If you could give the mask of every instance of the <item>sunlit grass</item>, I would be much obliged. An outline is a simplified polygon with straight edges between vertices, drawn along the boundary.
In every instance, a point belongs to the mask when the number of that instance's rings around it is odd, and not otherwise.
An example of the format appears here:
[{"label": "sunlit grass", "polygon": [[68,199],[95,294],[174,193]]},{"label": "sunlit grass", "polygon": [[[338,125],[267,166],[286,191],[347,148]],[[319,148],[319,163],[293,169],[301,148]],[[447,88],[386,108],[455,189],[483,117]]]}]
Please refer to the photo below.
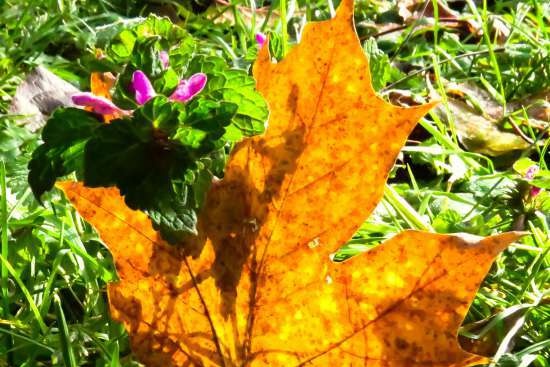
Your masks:
[{"label": "sunlit grass", "polygon": [[[453,128],[434,113],[420,122],[416,137],[412,137],[395,167],[383,201],[354,237],[335,257],[338,261],[366,250],[403,229],[412,228],[445,232],[466,232],[484,236],[512,229],[521,229],[530,233],[519,243],[513,245],[498,258],[478,294],[460,332],[462,336],[489,346],[498,366],[550,366],[550,256],[549,202],[540,204],[525,199],[524,189],[507,161],[466,151],[459,141]],[[108,317],[106,284],[116,278],[111,257],[90,226],[82,221],[57,191],[48,195],[42,207],[34,200],[26,183],[26,166],[30,153],[37,143],[37,136],[17,126],[17,118],[4,115],[0,119],[0,219],[1,236],[0,366],[91,365],[110,366],[133,365],[125,330]],[[519,3],[508,1],[482,2],[468,1],[463,11],[481,24],[481,36],[461,36],[436,18],[434,23],[414,22],[390,32],[377,29],[381,24],[399,21],[393,2],[371,1],[357,3],[356,23],[362,40],[372,37],[394,63],[407,66],[407,70],[392,76],[380,91],[385,96],[398,89],[410,90],[419,100],[426,98],[429,87],[443,94],[445,80],[472,81],[485,88],[503,105],[547,90],[550,86],[549,37],[550,7],[539,1]],[[85,55],[91,55],[119,29],[146,13],[146,1],[129,9],[123,1],[61,1],[4,1],[0,15],[0,113],[6,113],[17,85],[35,65],[44,64],[59,75],[86,89],[89,70]],[[186,8],[168,1],[165,9],[153,8],[179,18],[181,24],[204,42],[204,47],[221,54],[234,65],[250,65],[254,33],[259,30],[268,31],[280,39],[283,31],[288,30],[289,49],[295,41],[305,20],[327,19],[337,4],[330,2],[288,2],[281,8],[272,8],[248,1],[222,3],[203,14],[194,14]],[[518,114],[505,117],[518,125],[533,142],[532,148],[518,154],[535,157],[542,169],[548,166],[548,132],[524,125],[525,117]],[[496,18],[511,29],[507,41],[499,43],[490,30]],[[448,178],[458,166],[465,170],[465,177],[449,185]],[[290,22],[280,22],[280,15],[286,13]]]}]

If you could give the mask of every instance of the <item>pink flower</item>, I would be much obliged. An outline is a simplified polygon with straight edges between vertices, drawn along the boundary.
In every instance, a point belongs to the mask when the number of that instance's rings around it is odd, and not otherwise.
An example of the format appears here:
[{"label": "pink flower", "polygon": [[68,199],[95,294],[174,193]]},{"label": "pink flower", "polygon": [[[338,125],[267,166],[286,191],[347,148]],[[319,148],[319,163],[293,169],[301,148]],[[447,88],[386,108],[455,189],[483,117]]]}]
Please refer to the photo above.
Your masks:
[{"label": "pink flower", "polygon": [[135,98],[136,102],[140,105],[144,104],[152,98],[156,96],[156,93],[150,81],[147,77],[141,70],[138,70],[133,73],[132,78],[131,87],[135,93]]},{"label": "pink flower", "polygon": [[[112,115],[116,114],[125,115],[130,115],[133,111],[124,110],[115,105],[111,100],[100,96],[97,96],[89,92],[73,94],[72,99],[73,103],[79,106],[89,107],[96,113],[103,115]],[[168,99],[177,102],[187,102],[203,90],[207,81],[207,76],[203,73],[196,73],[188,79],[182,79],[179,83],[176,89]],[[146,75],[140,70],[133,72],[130,88],[135,94],[135,100],[141,106],[157,95],[152,84]]]},{"label": "pink flower", "polygon": [[159,58],[164,69],[167,69],[169,66],[169,56],[168,52],[163,50],[164,51],[160,51],[159,56]]},{"label": "pink flower", "polygon": [[[538,172],[539,172],[539,168],[537,164],[530,166],[526,171],[524,175],[524,178],[529,181],[534,179]],[[533,198],[539,194],[542,190],[541,188],[534,186],[532,186],[529,193],[532,198],[533,196]]]},{"label": "pink flower", "polygon": [[[186,102],[190,100],[204,89],[207,81],[207,76],[203,73],[196,73],[188,79],[182,79],[173,93],[169,98],[171,101]],[[134,72],[132,79],[132,87],[135,92],[135,98],[137,103],[141,105],[145,103],[156,95],[156,93],[151,83],[147,77],[142,71],[139,70]]]},{"label": "pink flower", "polygon": [[180,81],[176,89],[173,93],[169,98],[174,101],[185,102],[190,100],[204,89],[207,81],[207,76],[203,73],[196,73],[188,79],[184,79]]},{"label": "pink flower", "polygon": [[531,165],[526,171],[524,175],[524,178],[528,180],[532,180],[536,175],[538,173],[539,169],[538,165]]},{"label": "pink flower", "polygon": [[266,42],[267,41],[267,37],[264,33],[258,32],[255,36],[256,41],[260,49],[261,48],[262,48]]},{"label": "pink flower", "polygon": [[534,186],[532,186],[530,190],[530,193],[529,193],[531,197],[534,197],[538,195],[542,190],[541,188]]},{"label": "pink flower", "polygon": [[81,93],[77,93],[71,96],[72,101],[75,105],[89,107],[91,108],[93,112],[103,115],[111,115],[116,114],[127,115],[131,113],[131,111],[124,110],[115,105],[112,101],[108,99],[103,97],[97,96],[89,92],[83,92]]}]

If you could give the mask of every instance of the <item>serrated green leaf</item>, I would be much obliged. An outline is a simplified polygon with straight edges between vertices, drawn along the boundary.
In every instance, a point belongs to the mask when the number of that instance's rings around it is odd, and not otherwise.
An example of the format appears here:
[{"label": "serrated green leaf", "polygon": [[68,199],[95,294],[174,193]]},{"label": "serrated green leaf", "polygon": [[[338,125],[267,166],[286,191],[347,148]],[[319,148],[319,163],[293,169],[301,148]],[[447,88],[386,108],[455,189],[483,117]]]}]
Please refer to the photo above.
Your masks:
[{"label": "serrated green leaf", "polygon": [[[84,179],[86,185],[92,187],[104,186],[117,186],[131,208],[145,211],[166,240],[176,243],[188,233],[196,233],[196,216],[214,174],[209,169],[210,159],[200,157],[205,154],[203,139],[209,137],[207,144],[215,145],[215,139],[210,138],[210,134],[223,135],[223,123],[218,129],[201,129],[217,123],[215,117],[221,115],[226,104],[213,102],[213,104],[205,103],[214,109],[205,111],[206,115],[195,115],[199,120],[191,121],[199,125],[207,124],[196,129],[187,124],[185,108],[185,104],[169,101],[165,96],[157,96],[136,110],[131,118],[127,118],[114,120],[98,129],[86,145]],[[185,142],[182,132],[186,126],[190,134],[185,137],[190,140]],[[214,115],[210,122],[206,119],[213,110]],[[196,133],[203,133],[202,139],[197,139]],[[231,115],[225,118],[227,124]],[[222,147],[226,142],[220,141]],[[216,115],[218,109],[223,110]]]},{"label": "serrated green leaf", "polygon": [[[265,130],[265,123],[269,114],[267,104],[263,98],[255,89],[255,80],[242,70],[228,69],[223,59],[216,57],[199,56],[192,59],[189,68],[189,74],[202,72],[208,75],[208,81],[205,88],[200,94],[205,98],[209,98],[213,100],[230,102],[235,104],[239,107],[232,121],[232,126],[228,128],[232,134],[230,135],[232,139],[238,140],[242,137],[251,136],[263,133]],[[239,138],[239,131],[241,135]]]},{"label": "serrated green leaf", "polygon": [[63,176],[75,171],[79,174],[83,172],[84,156],[84,146],[95,130],[102,125],[95,114],[76,108],[58,109],[48,121],[42,133],[43,144],[34,151],[28,166],[29,170],[28,179],[31,188],[36,198],[40,199],[43,193],[50,190],[53,186],[57,177]]},{"label": "serrated green leaf", "polygon": [[386,53],[385,53],[379,49],[376,40],[373,38],[369,38],[364,44],[364,49],[368,57],[373,88],[377,91],[384,87],[390,81],[399,79],[402,76],[398,69],[391,66],[389,58]]}]

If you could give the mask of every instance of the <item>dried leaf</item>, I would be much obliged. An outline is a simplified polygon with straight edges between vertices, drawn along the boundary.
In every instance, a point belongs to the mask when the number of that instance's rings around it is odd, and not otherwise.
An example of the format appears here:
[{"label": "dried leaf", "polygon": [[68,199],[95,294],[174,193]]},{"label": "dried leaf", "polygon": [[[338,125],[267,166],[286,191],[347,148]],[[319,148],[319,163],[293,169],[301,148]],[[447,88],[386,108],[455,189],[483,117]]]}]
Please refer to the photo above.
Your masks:
[{"label": "dried leaf", "polygon": [[[90,88],[91,93],[97,96],[106,98],[110,100],[112,99],[111,90],[114,86],[116,82],[116,77],[112,73],[108,72],[103,73],[101,72],[93,72],[90,76]],[[117,115],[103,115],[103,120],[108,123],[110,121],[119,117],[121,117]],[[93,110],[89,107],[85,108],[90,111]]]},{"label": "dried leaf", "polygon": [[486,239],[474,239],[410,231],[402,233],[376,249],[344,263],[332,263],[329,255],[350,238],[380,199],[387,174],[412,127],[432,105],[403,108],[393,106],[376,97],[371,87],[368,65],[352,27],[352,0],[343,0],[334,20],[306,25],[301,44],[294,48],[282,62],[273,65],[264,46],[254,69],[259,89],[271,105],[270,125],[265,135],[245,141],[234,150],[223,181],[213,185],[199,221],[199,235],[178,247],[168,246],[157,236],[145,214],[128,209],[116,189],[90,189],[74,182],[60,185],[84,218],[95,226],[113,254],[121,282],[108,287],[112,317],[123,322],[129,332],[134,352],[147,366],[238,366],[285,366],[308,363],[321,366],[366,364],[372,366],[465,366],[484,360],[461,350],[456,339],[457,330],[480,283],[497,253],[518,236],[506,234]]},{"label": "dried leaf", "polygon": [[[525,98],[520,100],[514,101],[507,106],[510,112],[525,109],[530,120],[531,125],[541,130],[547,129],[549,127],[550,119],[550,88],[546,88],[533,95],[528,96]],[[538,127],[536,119],[539,122]]]},{"label": "dried leaf", "polygon": [[[448,82],[445,87],[447,95],[448,109],[451,113],[458,137],[461,143],[470,151],[491,156],[499,156],[513,151],[526,149],[530,147],[530,143],[515,133],[502,130],[500,121],[504,115],[504,108],[486,91],[471,83],[452,83]],[[444,122],[448,122],[449,118],[446,107],[440,105],[434,110]],[[438,97],[437,91],[432,90],[431,94]]]},{"label": "dried leaf", "polygon": [[[480,283],[496,255],[519,235],[512,233],[481,239],[472,236],[446,235],[406,231],[373,250],[343,263],[330,262],[325,244],[319,241],[290,247],[291,240],[277,242],[263,257],[253,248],[235,248],[228,237],[221,243],[205,247],[199,259],[179,256],[176,248],[161,243],[144,214],[128,210],[115,189],[89,189],[75,183],[64,183],[62,187],[83,216],[97,228],[113,253],[121,280],[109,288],[112,316],[124,323],[131,335],[133,350],[147,366],[228,365],[287,366],[308,363],[320,366],[336,365],[347,366],[366,363],[370,366],[470,366],[487,360],[461,350],[455,335]],[[231,290],[236,281],[239,288]]]},{"label": "dried leaf", "polygon": [[[498,127],[498,121],[482,116],[465,103],[459,100],[449,99],[448,103],[450,111],[452,111],[456,129],[460,142],[470,151],[492,156],[498,156],[516,150],[521,150],[529,148],[530,144],[514,133],[503,131]],[[445,122],[446,120],[446,112],[444,108],[438,107],[436,111]]]},{"label": "dried leaf", "polygon": [[103,97],[111,100],[111,93],[110,91],[114,86],[116,82],[116,77],[112,73],[108,72],[104,73],[98,72],[93,72],[90,77],[90,83],[91,93],[97,96]]},{"label": "dried leaf", "polygon": [[25,115],[21,122],[28,127],[32,132],[42,128],[50,115],[56,108],[66,106],[73,106],[70,96],[80,91],[71,84],[65,81],[43,67],[39,66],[26,76],[26,79],[18,87],[9,109],[10,114]]},{"label": "dried leaf", "polygon": [[[421,20],[422,22],[430,25],[434,24],[435,9],[433,1],[415,0],[399,0],[397,3],[398,14],[403,18],[404,23],[409,24]],[[445,2],[438,0],[437,5],[438,22],[442,22],[446,28],[456,28],[464,31],[464,33],[476,36],[481,36],[482,26],[471,17],[464,17],[458,12],[453,10],[447,6]]]}]

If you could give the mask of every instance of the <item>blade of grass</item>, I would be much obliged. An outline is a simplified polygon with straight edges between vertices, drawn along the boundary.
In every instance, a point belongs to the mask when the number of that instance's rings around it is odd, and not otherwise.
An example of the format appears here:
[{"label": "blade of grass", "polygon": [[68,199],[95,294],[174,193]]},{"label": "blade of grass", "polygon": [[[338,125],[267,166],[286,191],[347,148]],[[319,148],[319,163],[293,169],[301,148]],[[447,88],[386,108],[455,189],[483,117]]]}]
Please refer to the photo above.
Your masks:
[{"label": "blade of grass", "polygon": [[288,49],[288,33],[287,24],[288,26],[287,17],[287,7],[286,0],[280,0],[279,7],[280,12],[281,32],[282,41],[283,53],[283,57],[286,56]]},{"label": "blade of grass", "polygon": [[66,320],[61,304],[61,300],[57,294],[54,294],[54,302],[56,310],[57,319],[60,339],[62,352],[64,361],[66,367],[76,367],[77,365],[76,360],[73,349],[72,350],[68,326]]},{"label": "blade of grass", "polygon": [[[0,163],[0,184],[1,196],[0,200],[1,230],[1,253],[3,257],[7,259],[9,254],[8,241],[8,218],[7,195],[5,164],[2,160]],[[4,318],[9,319],[9,308],[8,279],[8,270],[5,265],[1,267],[1,283]]]},{"label": "blade of grass", "polygon": [[386,185],[384,195],[385,198],[388,202],[403,218],[412,228],[433,232],[435,232],[431,225],[425,222],[417,212],[405,201],[390,185]]},{"label": "blade of grass", "polygon": [[16,333],[10,330],[4,329],[5,328],[0,328],[0,333],[3,333],[10,336],[14,338],[23,340],[29,343],[30,344],[46,350],[50,352],[50,353],[54,353],[55,349],[46,344],[40,342],[36,340],[36,338]]},{"label": "blade of grass", "polygon": [[[0,199],[1,233],[1,252],[2,256],[7,258],[9,249],[8,244],[8,218],[7,197],[6,174],[4,161],[0,161],[0,185],[1,195]],[[2,265],[1,269],[0,286],[2,289],[2,298],[3,318],[7,320],[10,318],[10,312],[9,305],[10,307],[8,288],[8,270],[6,266]],[[6,341],[6,350],[10,350],[13,345],[13,339],[9,337]],[[7,362],[10,363],[12,358],[11,352],[7,354]]]},{"label": "blade of grass", "polygon": [[38,324],[43,335],[48,332],[48,328],[45,323],[36,304],[33,299],[32,296],[22,280],[19,276],[15,270],[7,260],[0,254],[0,260],[5,268],[6,267],[9,273],[17,283],[25,297],[34,316],[36,321]]}]

